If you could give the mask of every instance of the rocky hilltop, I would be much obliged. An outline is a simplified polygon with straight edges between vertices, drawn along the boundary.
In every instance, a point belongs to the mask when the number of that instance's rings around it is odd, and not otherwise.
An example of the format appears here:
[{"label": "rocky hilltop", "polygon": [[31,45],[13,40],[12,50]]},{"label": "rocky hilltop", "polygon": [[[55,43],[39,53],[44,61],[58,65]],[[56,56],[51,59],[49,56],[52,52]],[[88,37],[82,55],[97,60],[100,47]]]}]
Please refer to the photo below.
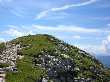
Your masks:
[{"label": "rocky hilltop", "polygon": [[42,34],[43,35],[40,34],[36,35],[31,35],[17,38],[11,41],[5,43],[1,43],[0,46],[0,69],[1,69],[0,73],[4,73],[7,75],[3,78],[5,78],[6,82],[110,82],[110,70],[108,69],[94,57],[92,56],[88,53],[74,46],[68,44],[63,41],[56,38],[50,35]]}]

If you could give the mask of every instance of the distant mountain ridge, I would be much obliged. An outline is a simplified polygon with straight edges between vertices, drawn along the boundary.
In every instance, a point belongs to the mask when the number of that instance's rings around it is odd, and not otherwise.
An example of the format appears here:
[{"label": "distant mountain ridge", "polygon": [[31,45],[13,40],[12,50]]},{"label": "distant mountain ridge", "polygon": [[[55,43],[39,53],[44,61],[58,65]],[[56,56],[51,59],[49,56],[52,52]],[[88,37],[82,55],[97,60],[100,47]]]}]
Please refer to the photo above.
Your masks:
[{"label": "distant mountain ridge", "polygon": [[110,56],[96,56],[97,59],[101,62],[107,67],[110,68]]},{"label": "distant mountain ridge", "polygon": [[[14,67],[9,63],[7,66],[5,62],[4,64],[0,62],[0,66],[4,69],[5,67],[6,77],[6,82],[109,82],[110,80],[110,70],[103,66],[103,64],[99,62],[96,58],[92,56],[88,53],[74,46],[68,44],[63,41],[56,38],[50,35],[44,34],[39,34],[37,35],[31,35],[20,37],[8,42],[9,45],[11,50],[13,49],[13,45],[14,47],[15,45],[14,50],[18,53],[14,56],[10,56],[10,52],[7,52],[8,49],[9,51],[9,48],[3,45],[5,44],[0,44],[1,55],[0,53],[1,58],[3,55],[3,51],[6,51],[7,53],[7,55],[6,59],[13,59],[12,61],[14,61]],[[15,60],[13,58],[16,57]],[[19,45],[19,47],[16,46]],[[8,69],[8,70],[6,69],[7,67]],[[6,55],[5,53],[4,55]],[[10,67],[12,68],[9,68]]]}]

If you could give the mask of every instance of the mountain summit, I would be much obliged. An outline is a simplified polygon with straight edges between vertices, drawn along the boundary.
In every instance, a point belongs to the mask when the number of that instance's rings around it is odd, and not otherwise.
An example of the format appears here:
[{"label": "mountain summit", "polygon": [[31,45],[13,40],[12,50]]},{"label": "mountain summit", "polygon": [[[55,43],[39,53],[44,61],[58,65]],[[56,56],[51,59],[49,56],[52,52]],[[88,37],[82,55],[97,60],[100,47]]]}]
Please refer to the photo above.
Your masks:
[{"label": "mountain summit", "polygon": [[[92,56],[88,53],[74,46],[68,44],[50,35],[44,34],[39,34],[37,35],[31,35],[20,37],[8,42],[0,44],[0,71],[1,75],[3,73],[7,75],[3,78],[5,78],[6,82],[110,82],[110,70],[108,69],[94,57]],[[1,71],[2,69],[2,73]]]}]

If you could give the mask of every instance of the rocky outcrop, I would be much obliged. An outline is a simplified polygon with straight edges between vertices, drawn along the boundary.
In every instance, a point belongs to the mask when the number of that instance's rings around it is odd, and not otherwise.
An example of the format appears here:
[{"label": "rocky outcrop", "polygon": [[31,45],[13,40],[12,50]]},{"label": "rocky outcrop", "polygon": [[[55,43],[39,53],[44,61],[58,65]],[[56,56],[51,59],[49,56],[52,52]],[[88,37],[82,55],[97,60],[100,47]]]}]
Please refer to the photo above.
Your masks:
[{"label": "rocky outcrop", "polygon": [[46,54],[46,52],[44,56],[44,54],[39,54],[39,55],[34,61],[35,65],[39,66],[40,67],[45,70],[46,70],[47,74],[47,76],[43,76],[44,78],[48,80],[52,80],[54,82],[73,82],[74,80],[74,63],[72,59],[70,58],[68,58],[63,55],[59,56],[61,57],[53,56],[49,55],[51,54]]},{"label": "rocky outcrop", "polygon": [[7,49],[3,50],[2,54],[0,54],[0,63],[7,63],[13,66],[14,66],[18,57],[17,51],[18,51],[19,48],[20,50],[20,45],[17,45],[9,43],[5,43],[6,48]]},{"label": "rocky outcrop", "polygon": [[21,49],[19,44],[17,45],[13,44],[9,42],[8,42],[6,43],[5,44],[5,48],[2,52],[2,54],[0,54],[0,63],[3,64],[8,64],[8,67],[5,67],[1,68],[4,72],[7,71],[17,72],[16,64],[16,60],[19,58],[23,58],[18,54],[18,50],[20,50]]}]

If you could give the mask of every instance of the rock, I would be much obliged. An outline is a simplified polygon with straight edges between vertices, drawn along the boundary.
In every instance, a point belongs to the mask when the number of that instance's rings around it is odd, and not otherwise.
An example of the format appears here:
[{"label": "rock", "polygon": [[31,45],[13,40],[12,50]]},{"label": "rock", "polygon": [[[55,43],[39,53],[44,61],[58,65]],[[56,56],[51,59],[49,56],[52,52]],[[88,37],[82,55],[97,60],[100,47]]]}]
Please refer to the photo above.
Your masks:
[{"label": "rock", "polygon": [[53,82],[65,82],[66,80],[70,80],[70,82],[73,82],[74,78],[73,75],[74,77],[74,64],[73,60],[70,60],[72,59],[68,56],[69,57],[62,56],[64,57],[60,57],[52,56],[47,53],[42,53],[44,54],[39,55],[37,59],[36,57],[34,61],[35,63],[35,64],[47,70],[47,74],[50,80],[56,80]]}]

